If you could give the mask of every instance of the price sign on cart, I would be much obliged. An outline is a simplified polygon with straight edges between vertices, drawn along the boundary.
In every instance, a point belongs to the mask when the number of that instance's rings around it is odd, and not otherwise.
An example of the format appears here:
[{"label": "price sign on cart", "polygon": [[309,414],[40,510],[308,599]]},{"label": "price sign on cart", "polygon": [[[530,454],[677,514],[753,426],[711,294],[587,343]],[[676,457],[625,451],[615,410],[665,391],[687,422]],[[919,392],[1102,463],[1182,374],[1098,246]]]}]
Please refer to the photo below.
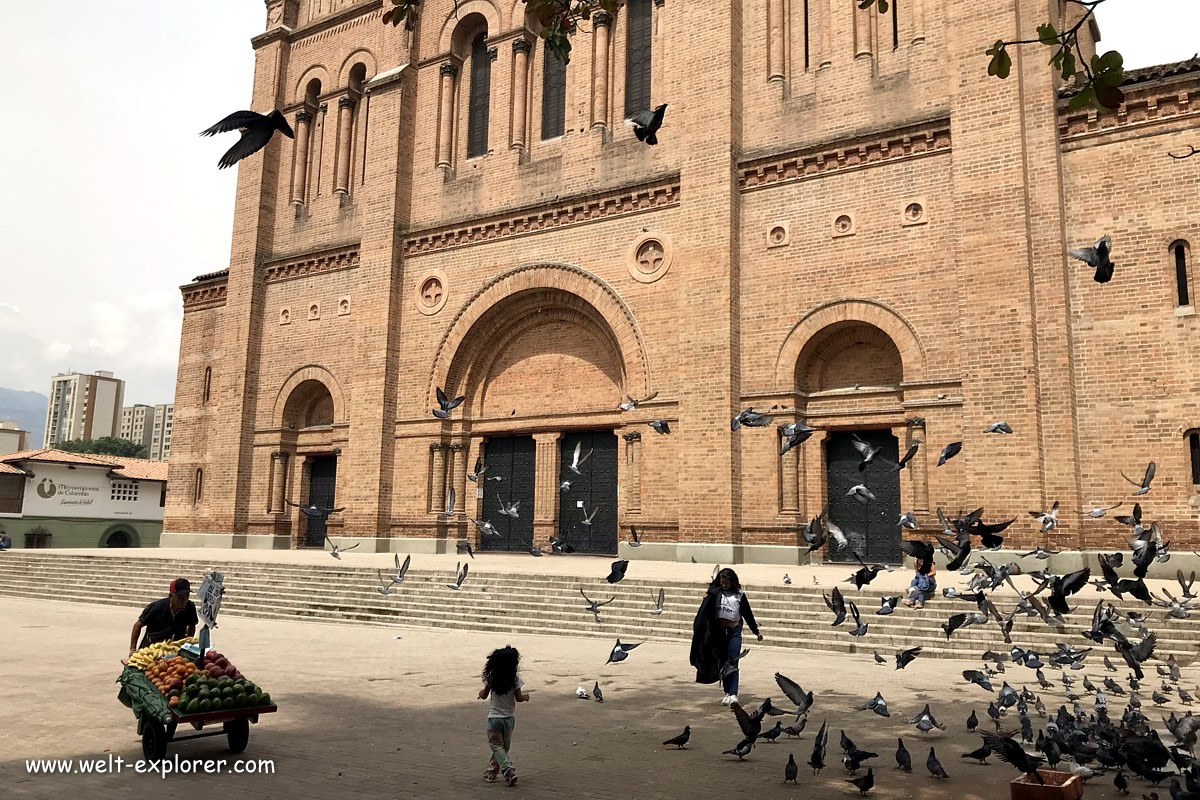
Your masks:
[{"label": "price sign on cart", "polygon": [[225,589],[223,583],[224,578],[221,573],[214,571],[203,578],[199,591],[201,606],[198,612],[198,616],[203,626],[200,632],[200,652],[203,653],[208,648],[210,639],[209,630],[217,627],[216,620]]}]

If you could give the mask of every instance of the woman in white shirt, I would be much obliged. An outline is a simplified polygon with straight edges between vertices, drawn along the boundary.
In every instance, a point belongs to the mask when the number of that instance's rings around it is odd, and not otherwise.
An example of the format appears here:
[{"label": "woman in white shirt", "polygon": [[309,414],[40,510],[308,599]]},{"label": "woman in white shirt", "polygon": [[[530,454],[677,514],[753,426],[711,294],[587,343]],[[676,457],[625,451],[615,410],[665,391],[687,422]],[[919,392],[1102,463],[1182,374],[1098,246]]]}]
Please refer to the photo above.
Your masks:
[{"label": "woman in white shirt", "polygon": [[742,588],[735,570],[727,568],[721,570],[709,588],[698,612],[694,625],[691,662],[697,669],[697,682],[712,683],[721,679],[724,691],[723,704],[738,702],[739,674],[737,663],[741,652],[743,619],[760,642],[763,638]]}]

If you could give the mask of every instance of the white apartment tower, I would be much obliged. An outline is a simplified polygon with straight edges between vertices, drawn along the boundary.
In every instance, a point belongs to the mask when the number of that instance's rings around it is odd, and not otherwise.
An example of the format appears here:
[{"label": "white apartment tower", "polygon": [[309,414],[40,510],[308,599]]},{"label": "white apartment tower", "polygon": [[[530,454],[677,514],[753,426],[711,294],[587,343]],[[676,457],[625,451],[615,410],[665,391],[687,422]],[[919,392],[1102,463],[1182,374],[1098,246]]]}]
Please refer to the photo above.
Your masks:
[{"label": "white apartment tower", "polygon": [[81,439],[95,439],[107,436],[120,436],[124,381],[114,378],[112,372],[98,371],[93,374],[61,373],[52,378],[43,447],[52,448],[62,442]]},{"label": "white apartment tower", "polygon": [[137,404],[123,408],[120,437],[145,447],[149,459],[161,461],[168,461],[169,457],[173,420],[174,404],[161,404],[154,406]]}]

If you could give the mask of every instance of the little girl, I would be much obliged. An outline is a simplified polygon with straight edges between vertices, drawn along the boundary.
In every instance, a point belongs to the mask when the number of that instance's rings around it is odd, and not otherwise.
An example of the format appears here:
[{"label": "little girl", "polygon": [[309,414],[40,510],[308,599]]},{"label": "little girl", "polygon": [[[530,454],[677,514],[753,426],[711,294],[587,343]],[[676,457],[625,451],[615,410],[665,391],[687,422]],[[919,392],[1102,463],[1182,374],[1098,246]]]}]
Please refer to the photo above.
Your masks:
[{"label": "little girl", "polygon": [[507,784],[511,786],[517,783],[517,775],[508,754],[515,721],[515,703],[528,701],[530,697],[522,692],[523,681],[518,677],[519,652],[510,645],[493,651],[488,657],[481,676],[484,684],[478,695],[479,699],[485,700],[491,697],[487,721],[487,736],[492,755],[484,779],[490,782],[496,781],[498,774],[502,774]]}]

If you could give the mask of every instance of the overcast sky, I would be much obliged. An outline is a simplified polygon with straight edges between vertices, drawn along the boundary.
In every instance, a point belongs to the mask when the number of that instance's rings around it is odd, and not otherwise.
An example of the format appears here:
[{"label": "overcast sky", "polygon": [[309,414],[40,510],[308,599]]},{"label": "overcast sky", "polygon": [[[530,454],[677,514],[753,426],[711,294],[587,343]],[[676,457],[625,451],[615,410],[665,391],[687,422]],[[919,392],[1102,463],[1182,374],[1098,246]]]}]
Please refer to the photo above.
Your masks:
[{"label": "overcast sky", "polygon": [[[263,30],[265,15],[263,0],[121,0],[101,3],[68,1],[12,3],[0,28],[0,74],[7,75],[3,132],[0,136],[0,217],[4,242],[0,274],[0,387],[46,392],[55,372],[109,370],[126,381],[126,403],[160,403],[173,401],[181,315],[179,286],[197,275],[228,266],[236,171],[217,171],[215,162],[232,141],[199,139],[197,132],[249,103],[253,61],[249,38]],[[1129,68],[1184,59],[1200,49],[1200,4],[1194,0],[1109,0],[1098,12],[1104,48],[1122,50]]]}]

